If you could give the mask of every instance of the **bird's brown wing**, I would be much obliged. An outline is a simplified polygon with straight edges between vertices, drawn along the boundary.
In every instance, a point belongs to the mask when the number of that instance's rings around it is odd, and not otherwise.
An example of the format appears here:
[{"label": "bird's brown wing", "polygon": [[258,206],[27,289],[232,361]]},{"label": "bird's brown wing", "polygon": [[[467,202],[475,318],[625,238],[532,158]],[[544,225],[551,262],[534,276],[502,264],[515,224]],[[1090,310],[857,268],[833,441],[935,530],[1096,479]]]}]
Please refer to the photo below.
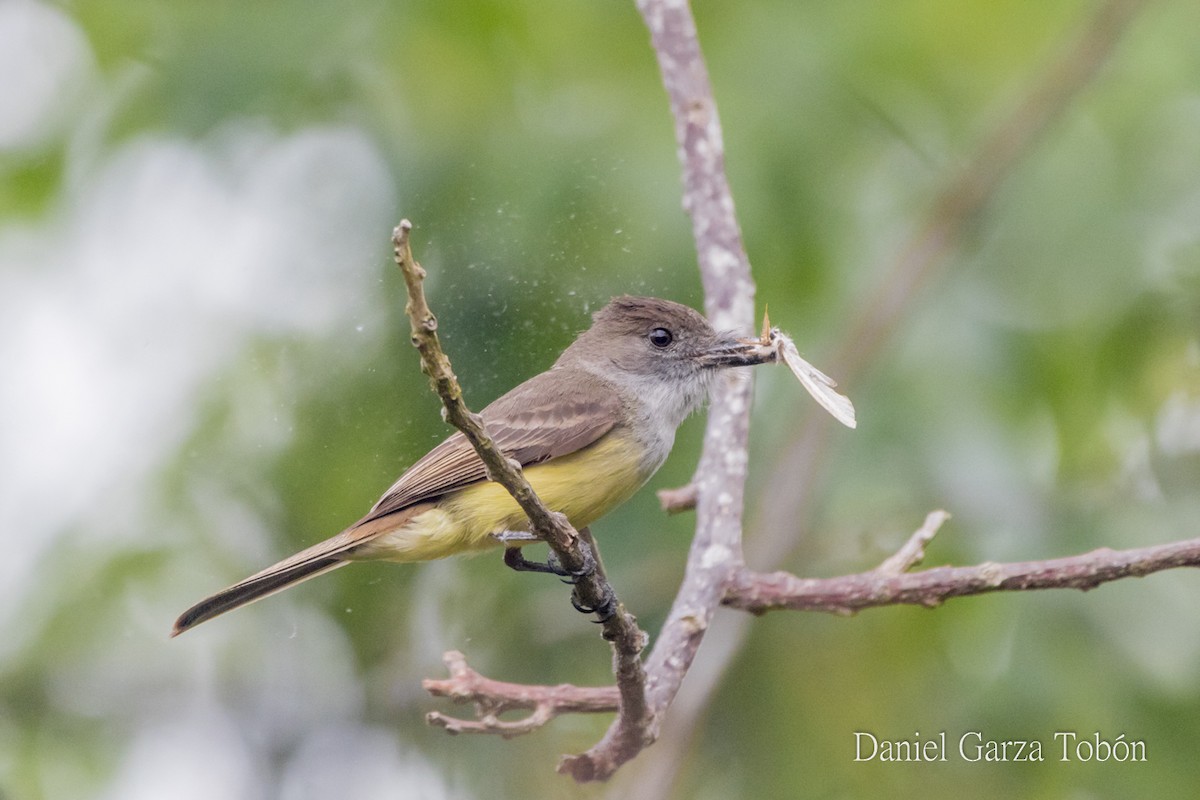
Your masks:
[{"label": "bird's brown wing", "polygon": [[[536,376],[521,384],[486,407],[481,414],[487,430],[504,453],[525,466],[572,453],[594,442],[610,430],[621,416],[621,399],[611,385],[585,371],[562,368]],[[464,435],[456,432],[412,465],[381,498],[359,525],[397,512],[418,503],[429,501],[487,477],[484,465]]]}]

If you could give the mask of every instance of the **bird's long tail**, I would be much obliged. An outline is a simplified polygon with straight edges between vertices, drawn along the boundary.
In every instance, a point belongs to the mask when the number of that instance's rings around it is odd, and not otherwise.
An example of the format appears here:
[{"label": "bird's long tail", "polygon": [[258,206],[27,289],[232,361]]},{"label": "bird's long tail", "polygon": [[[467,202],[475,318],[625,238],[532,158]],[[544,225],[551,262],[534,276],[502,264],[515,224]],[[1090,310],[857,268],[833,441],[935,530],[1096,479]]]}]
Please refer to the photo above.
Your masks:
[{"label": "bird's long tail", "polygon": [[288,567],[278,565],[227,588],[199,602],[181,614],[175,622],[170,635],[174,637],[199,624],[229,611],[281,591],[295,584],[337,568],[351,562],[338,557],[326,557],[307,561]]},{"label": "bird's long tail", "polygon": [[269,567],[197,603],[183,613],[175,622],[171,634],[172,638],[201,623],[231,610],[263,598],[363,557],[372,558],[368,547],[373,540],[402,526],[410,518],[429,509],[426,504],[407,507],[399,512],[376,517],[368,516],[340,533]]},{"label": "bird's long tail", "polygon": [[361,537],[353,527],[336,536],[319,543],[273,565],[195,604],[180,615],[170,633],[174,637],[190,628],[248,603],[260,600],[301,582],[350,563],[350,555],[359,544]]},{"label": "bird's long tail", "polygon": [[350,561],[336,558],[324,558],[297,565],[287,570],[277,570],[267,575],[251,577],[200,601],[180,615],[170,633],[174,637],[190,628],[236,608],[274,594],[298,583],[336,569]]}]

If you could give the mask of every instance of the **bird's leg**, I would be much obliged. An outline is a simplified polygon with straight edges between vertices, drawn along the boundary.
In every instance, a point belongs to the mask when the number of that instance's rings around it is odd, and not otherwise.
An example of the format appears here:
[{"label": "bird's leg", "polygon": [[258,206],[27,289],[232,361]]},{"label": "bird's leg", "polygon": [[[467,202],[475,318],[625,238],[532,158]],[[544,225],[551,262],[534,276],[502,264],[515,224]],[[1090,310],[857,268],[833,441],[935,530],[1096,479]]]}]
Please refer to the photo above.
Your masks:
[{"label": "bird's leg", "polygon": [[520,546],[506,545],[504,553],[504,563],[510,568],[516,571],[547,573],[561,575],[561,570],[550,564],[526,559]]},{"label": "bird's leg", "polygon": [[491,535],[505,546],[504,561],[507,566],[516,571],[535,572],[553,574],[564,579],[565,583],[573,584],[580,578],[594,573],[597,569],[595,559],[587,542],[591,538],[589,533],[580,542],[581,552],[584,558],[584,566],[576,571],[569,571],[561,566],[556,556],[552,552],[545,562],[530,561],[523,556],[522,549],[523,545],[544,541],[539,537],[526,531],[502,531]]},{"label": "bird's leg", "polygon": [[544,563],[527,560],[523,555],[522,545],[539,541],[538,537],[531,533],[522,531],[502,531],[491,535],[504,545],[504,563],[510,568],[516,571],[556,573],[549,563]]},{"label": "bird's leg", "polygon": [[[548,573],[559,576],[563,581],[576,587],[571,599],[572,604],[580,613],[596,614],[599,622],[603,623],[612,617],[615,612],[615,598],[607,581],[596,543],[588,528],[579,530],[580,537],[579,544],[585,563],[581,569],[574,571],[564,570],[554,553],[550,555],[545,563],[527,560],[520,549],[525,544],[541,541],[536,535],[521,531],[504,531],[492,536],[505,545],[504,561],[507,566],[516,571]],[[592,575],[598,575],[603,594],[599,601],[592,604],[585,603],[579,597],[578,583],[580,579]]]},{"label": "bird's leg", "polygon": [[583,556],[583,566],[573,571],[564,569],[563,565],[558,563],[558,557],[552,553],[546,558],[546,562],[528,560],[520,550],[523,546],[542,541],[540,537],[523,530],[503,530],[491,537],[504,545],[504,563],[517,572],[546,572],[564,579],[563,583],[575,584],[580,578],[598,573],[604,579],[604,565],[600,565],[600,551],[596,547],[591,531],[584,527],[580,532],[580,552]]},{"label": "bird's leg", "polygon": [[512,530],[502,530],[502,531],[491,533],[491,537],[507,547],[512,546],[518,549],[523,545],[542,541],[540,537],[528,531]]}]

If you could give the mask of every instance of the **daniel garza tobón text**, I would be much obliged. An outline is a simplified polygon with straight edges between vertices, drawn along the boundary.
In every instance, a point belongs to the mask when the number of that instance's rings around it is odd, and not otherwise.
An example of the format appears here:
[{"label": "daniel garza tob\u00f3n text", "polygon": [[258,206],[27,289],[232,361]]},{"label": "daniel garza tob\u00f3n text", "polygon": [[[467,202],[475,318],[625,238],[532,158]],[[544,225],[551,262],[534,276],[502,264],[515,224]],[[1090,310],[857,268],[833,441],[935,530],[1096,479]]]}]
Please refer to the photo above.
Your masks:
[{"label": "daniel garza tob\u00f3n text", "polygon": [[884,738],[865,731],[854,731],[854,762],[945,762],[952,759],[975,763],[1019,762],[1147,762],[1147,750],[1145,740],[1128,738],[1124,733],[1109,738],[1098,732],[1083,735],[1073,731],[1055,731],[1047,742],[1037,739],[993,739],[978,731],[965,731],[955,740],[949,739],[945,730],[929,738],[922,738],[918,731],[911,738],[897,739]]}]

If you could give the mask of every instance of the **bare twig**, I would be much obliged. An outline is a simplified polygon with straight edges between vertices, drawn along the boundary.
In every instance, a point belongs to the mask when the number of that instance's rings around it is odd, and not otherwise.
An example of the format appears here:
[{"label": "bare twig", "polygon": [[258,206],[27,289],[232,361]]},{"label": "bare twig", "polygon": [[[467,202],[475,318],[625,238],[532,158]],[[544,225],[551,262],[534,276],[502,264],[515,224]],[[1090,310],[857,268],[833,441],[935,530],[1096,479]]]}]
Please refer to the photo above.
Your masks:
[{"label": "bare twig", "polygon": [[504,486],[512,495],[530,519],[533,530],[553,548],[567,570],[578,571],[584,567],[585,559],[577,544],[578,534],[561,513],[552,512],[541,502],[524,476],[519,464],[504,456],[484,428],[481,418],[469,410],[463,399],[461,387],[441,346],[437,333],[437,321],[427,303],[423,290],[424,269],[414,260],[410,242],[411,222],[405,219],[394,229],[393,240],[395,260],[405,279],[408,295],[405,310],[411,325],[411,341],[420,353],[422,371],[430,378],[433,389],[443,401],[446,420],[466,436],[487,468],[489,477]]},{"label": "bare twig", "polygon": [[968,567],[939,567],[912,573],[886,573],[879,570],[827,579],[803,579],[782,571],[768,574],[742,570],[736,576],[723,603],[755,614],[778,609],[804,610],[846,614],[870,607],[907,604],[935,607],[952,598],[995,592],[1046,589],[1091,589],[1103,583],[1180,567],[1200,567],[1200,538],[1155,546],[1119,551],[1103,548],[1079,555],[1041,561],[1004,563],[985,563]]},{"label": "bare twig", "polygon": [[896,575],[906,572],[925,558],[925,546],[934,538],[942,525],[951,517],[945,510],[935,510],[927,515],[923,525],[914,532],[901,548],[878,566],[875,571],[883,575]]},{"label": "bare twig", "polygon": [[[1090,590],[1104,583],[1184,567],[1200,568],[1200,538],[1120,551],[1103,548],[1079,555],[1033,562],[985,563],[967,567],[938,567],[914,573],[877,568],[863,573],[823,579],[804,579],[785,572],[759,573],[743,568],[734,570],[722,604],[758,615],[773,610],[817,611],[847,616],[868,608],[905,604],[935,607],[950,599],[993,592],[1056,589]],[[444,656],[451,678],[425,681],[423,686],[433,694],[476,705],[475,721],[454,719],[433,711],[427,719],[451,733],[485,733],[511,737],[535,730],[563,713],[593,713],[617,711],[620,695],[617,687],[581,687],[565,684],[550,686],[516,684],[488,679],[469,667],[462,654],[452,650]],[[887,563],[904,564],[912,559],[949,515],[935,510]],[[501,720],[499,715],[512,710],[529,710],[533,713],[516,720]]]},{"label": "bare twig", "polygon": [[[575,591],[579,604],[598,609],[603,602],[613,602],[617,610],[603,622],[603,635],[614,647],[614,668],[620,699],[619,719],[633,726],[644,726],[650,714],[645,701],[645,674],[640,660],[647,636],[637,625],[636,620],[616,598],[616,594],[600,569],[583,572],[587,560],[580,545],[581,534],[572,528],[564,515],[549,510],[535,494],[517,462],[504,456],[486,431],[479,416],[470,411],[463,400],[461,388],[437,337],[437,322],[426,301],[423,290],[424,271],[413,257],[409,237],[412,226],[408,220],[402,220],[393,235],[395,259],[405,278],[409,298],[406,304],[406,312],[410,318],[413,344],[421,354],[422,369],[428,376],[446,411],[446,419],[466,436],[485,465],[490,478],[503,486],[515,499],[529,518],[532,531],[546,541],[566,570],[581,574],[575,583]],[[587,541],[597,564],[600,556],[589,536]]]},{"label": "bare twig", "polygon": [[669,514],[675,514],[694,509],[697,501],[697,491],[694,483],[690,483],[676,488],[659,489],[656,493],[660,503],[661,510]]},{"label": "bare twig", "polygon": [[[618,709],[619,694],[616,686],[596,687],[580,687],[564,684],[553,686],[536,686],[516,684],[488,679],[468,666],[464,655],[458,651],[448,651],[443,658],[451,677],[443,680],[426,679],[421,686],[431,694],[449,698],[458,703],[475,703],[477,720],[463,720],[447,716],[435,711],[426,715],[428,723],[444,728],[449,733],[481,733],[496,734],[509,738],[536,730],[562,713],[583,713],[612,712]],[[515,720],[502,720],[498,717],[509,710],[532,710],[528,716]]]}]

